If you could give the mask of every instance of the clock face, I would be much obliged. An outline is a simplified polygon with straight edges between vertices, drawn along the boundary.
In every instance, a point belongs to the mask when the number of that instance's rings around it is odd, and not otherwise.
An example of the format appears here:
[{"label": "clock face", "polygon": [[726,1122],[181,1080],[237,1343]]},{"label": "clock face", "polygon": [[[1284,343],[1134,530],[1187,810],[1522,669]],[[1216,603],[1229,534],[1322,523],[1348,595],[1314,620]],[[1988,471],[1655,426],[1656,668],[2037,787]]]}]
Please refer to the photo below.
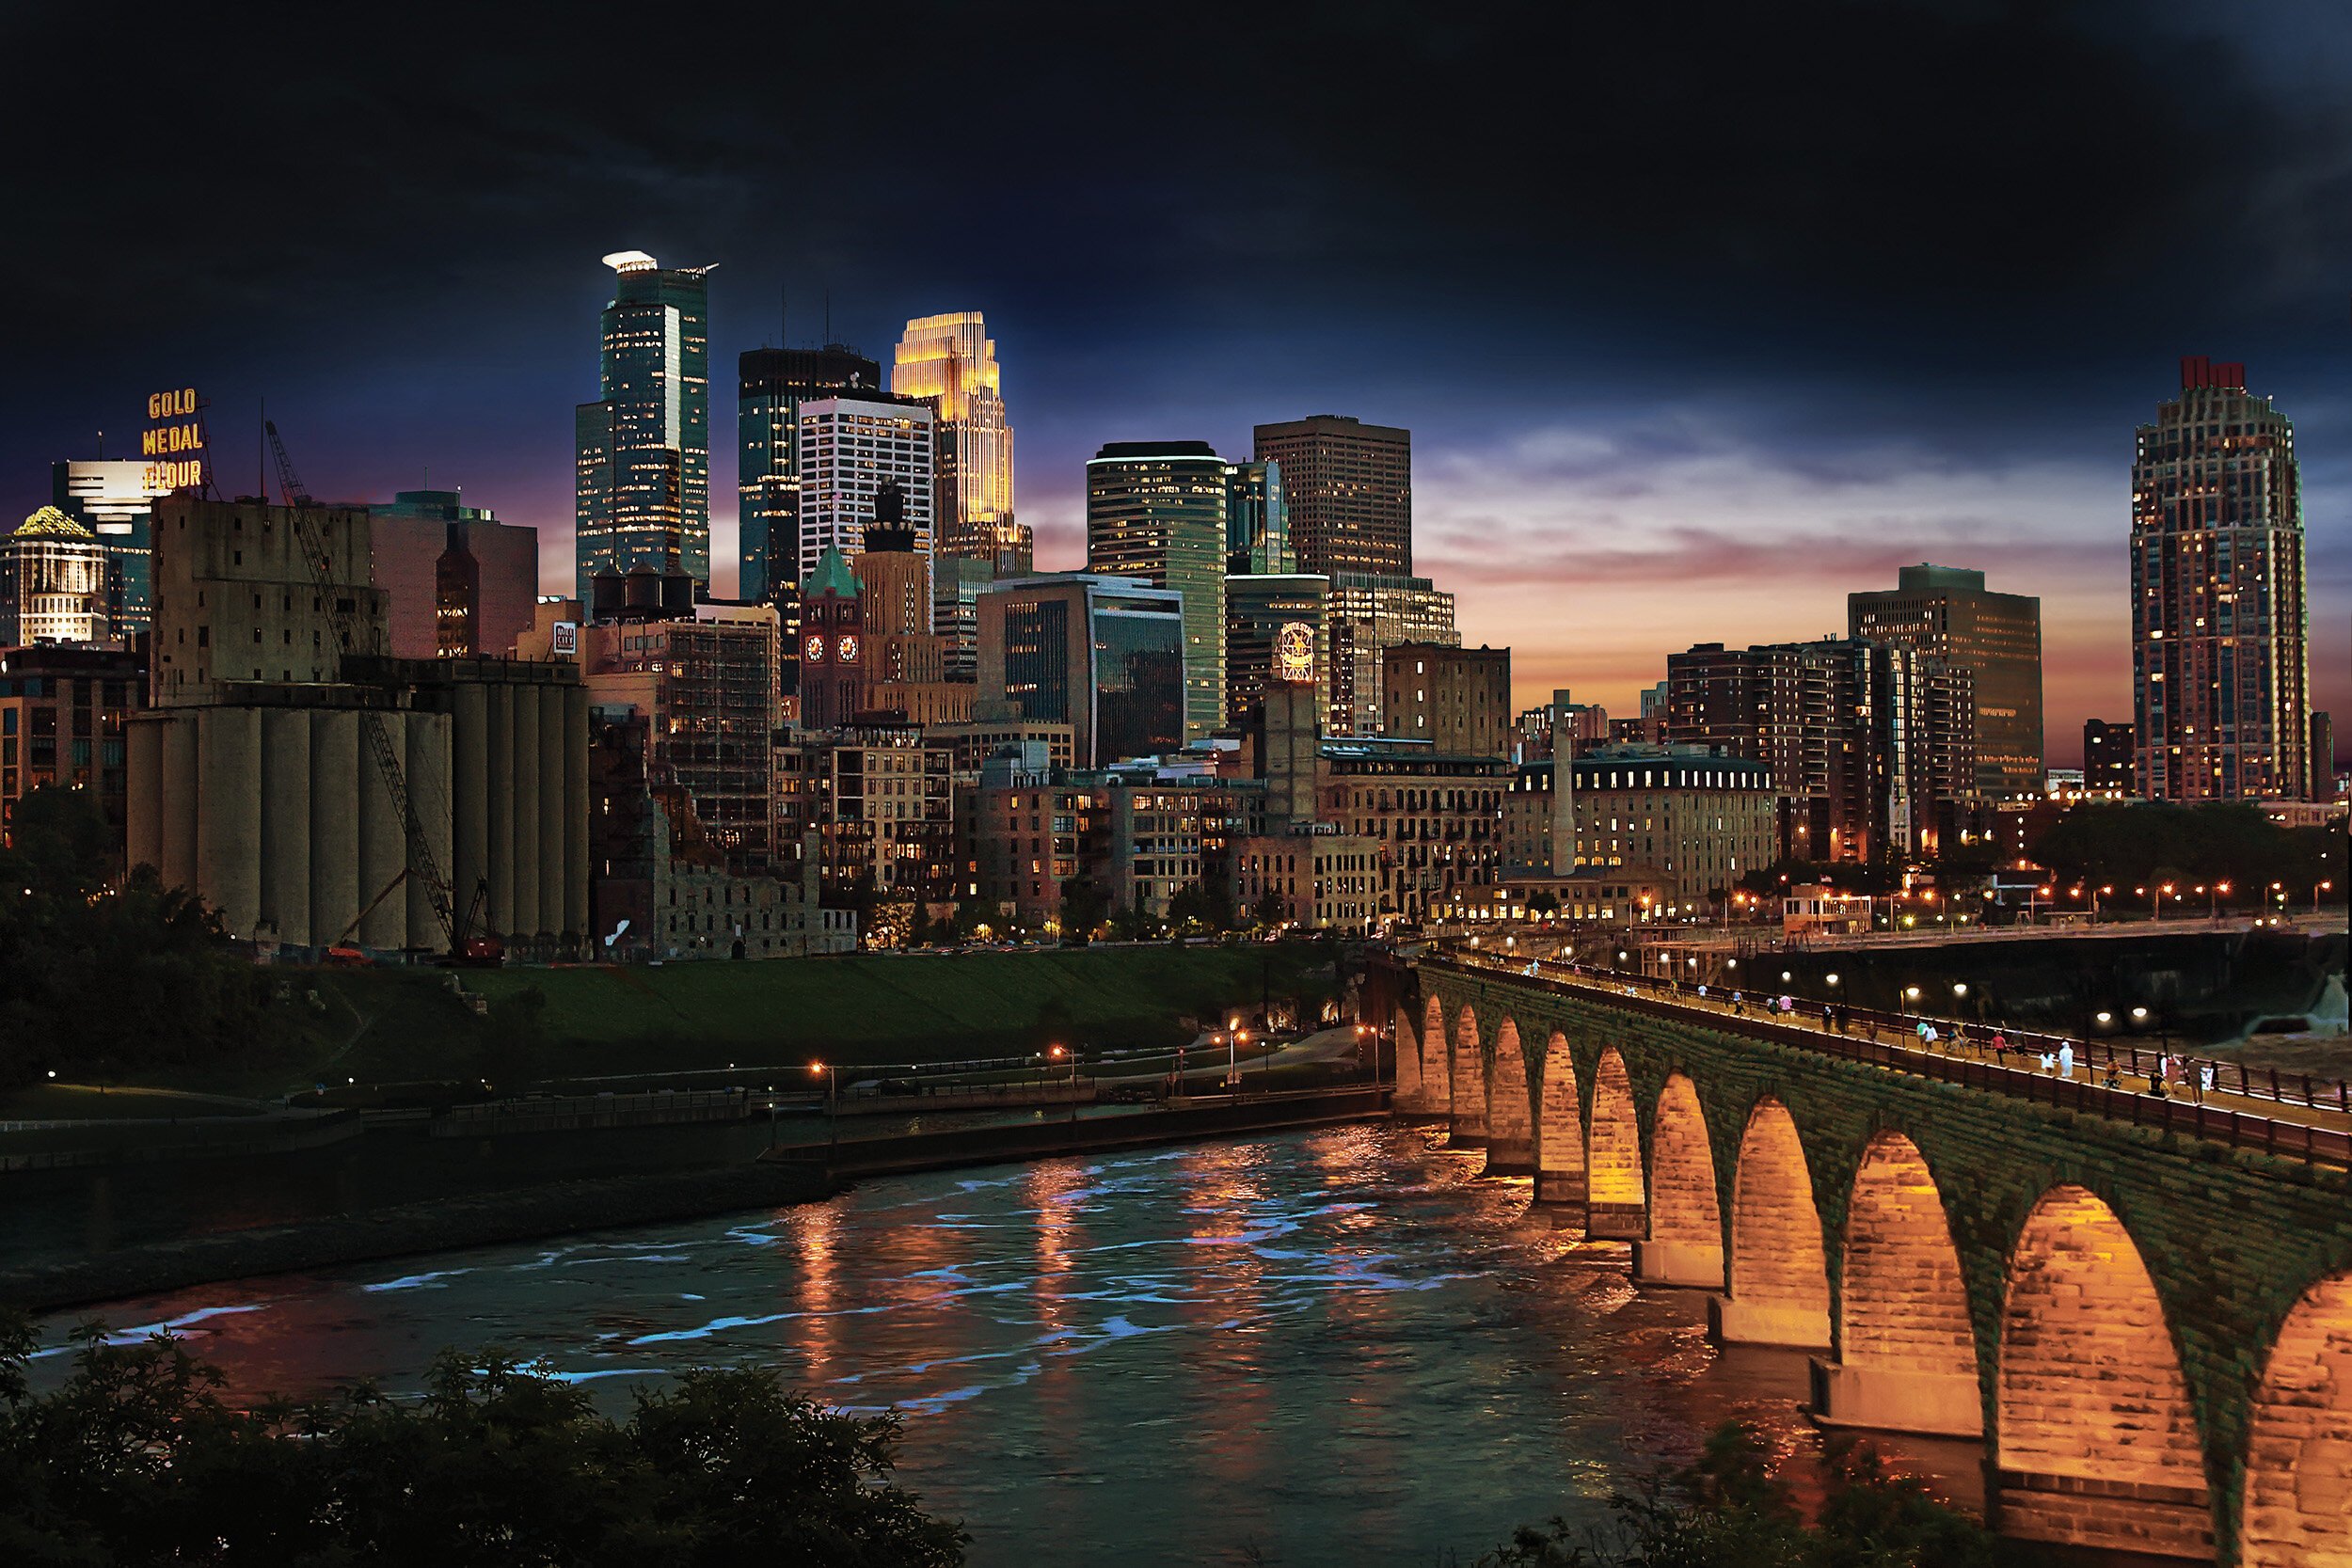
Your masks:
[{"label": "clock face", "polygon": [[841,662],[847,663],[855,662],[858,657],[858,637],[853,634],[844,634],[837,640],[838,657]]},{"label": "clock face", "polygon": [[1303,683],[1313,680],[1314,639],[1312,627],[1305,624],[1294,622],[1283,625],[1276,635],[1273,658],[1275,678],[1287,682]]},{"label": "clock face", "polygon": [[821,634],[810,634],[804,639],[803,653],[803,661],[815,663],[823,661],[826,649],[826,638]]}]

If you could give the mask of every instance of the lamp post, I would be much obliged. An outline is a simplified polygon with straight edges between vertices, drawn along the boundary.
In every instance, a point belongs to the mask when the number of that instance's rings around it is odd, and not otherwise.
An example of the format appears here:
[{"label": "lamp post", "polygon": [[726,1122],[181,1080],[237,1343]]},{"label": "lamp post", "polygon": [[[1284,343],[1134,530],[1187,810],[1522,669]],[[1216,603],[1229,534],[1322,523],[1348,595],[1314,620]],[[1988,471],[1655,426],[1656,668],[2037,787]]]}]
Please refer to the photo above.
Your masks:
[{"label": "lamp post", "polygon": [[1073,1126],[1077,1118],[1076,1111],[1077,1105],[1075,1083],[1076,1056],[1075,1051],[1066,1051],[1059,1043],[1049,1047],[1049,1055],[1056,1060],[1067,1059],[1069,1065],[1068,1090],[1069,1120]]},{"label": "lamp post", "polygon": [[2320,894],[2325,891],[2332,891],[2333,884],[2331,879],[2323,879],[2314,884],[2312,899],[2312,912],[2315,916],[2319,910]]},{"label": "lamp post", "polygon": [[828,1126],[828,1148],[837,1148],[837,1084],[834,1067],[830,1063],[811,1062],[810,1069],[813,1075],[822,1074],[826,1082],[826,1111]]}]

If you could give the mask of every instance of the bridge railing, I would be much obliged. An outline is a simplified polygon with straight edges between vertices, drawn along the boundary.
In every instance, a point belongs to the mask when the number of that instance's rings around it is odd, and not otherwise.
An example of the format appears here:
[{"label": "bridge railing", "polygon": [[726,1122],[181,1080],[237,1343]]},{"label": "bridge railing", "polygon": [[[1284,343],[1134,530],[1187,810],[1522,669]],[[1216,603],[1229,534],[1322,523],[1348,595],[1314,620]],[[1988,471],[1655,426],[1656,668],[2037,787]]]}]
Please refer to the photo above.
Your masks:
[{"label": "bridge railing", "polygon": [[[1529,980],[1564,992],[1594,994],[1656,1016],[1700,1019],[1713,1028],[2025,1100],[2316,1163],[2352,1166],[2352,1132],[2182,1099],[2185,1089],[2168,1093],[2124,1087],[2112,1073],[2104,1084],[2093,1071],[2079,1079],[2008,1063],[2007,1055],[2028,1059],[2071,1041],[2062,1037],[2007,1032],[2008,1050],[1996,1057],[1988,1046],[1994,1031],[1980,1031],[1985,1055],[1974,1057],[1934,1052],[1910,1042],[1920,1018],[1855,1008],[1847,1011],[1844,1029],[1819,1026],[1821,1005],[1787,1014],[1766,1013],[1761,999],[1732,1012],[1712,993],[1703,1002],[1675,982],[1544,960],[1498,960],[1456,955],[1422,960],[1438,967]],[[2307,1101],[2274,1093],[2271,1098],[2328,1112],[2343,1107],[2344,1085],[2329,1084],[2332,1099],[2309,1085]],[[2074,1040],[2079,1059],[2090,1060],[2083,1042]],[[2118,1065],[2118,1053],[2108,1051],[2106,1064]],[[2254,1098],[2265,1087],[2256,1074]],[[1896,1040],[1882,1038],[1891,1024]]]}]

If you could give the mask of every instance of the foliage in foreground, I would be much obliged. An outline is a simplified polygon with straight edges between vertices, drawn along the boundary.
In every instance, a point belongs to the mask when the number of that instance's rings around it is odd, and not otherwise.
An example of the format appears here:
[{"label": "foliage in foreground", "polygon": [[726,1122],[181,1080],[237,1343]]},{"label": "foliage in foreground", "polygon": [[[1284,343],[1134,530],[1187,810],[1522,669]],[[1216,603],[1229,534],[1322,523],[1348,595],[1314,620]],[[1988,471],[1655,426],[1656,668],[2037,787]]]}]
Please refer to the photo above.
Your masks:
[{"label": "foliage in foreground", "polygon": [[667,1390],[640,1394],[625,1421],[599,1416],[580,1388],[497,1355],[439,1358],[421,1401],[392,1401],[365,1386],[330,1401],[238,1409],[220,1397],[221,1377],[168,1338],[110,1346],[98,1324],[87,1329],[72,1378],[53,1393],[31,1394],[24,1374],[33,1337],[22,1323],[0,1324],[0,1561],[23,1568],[99,1568],[163,1563],[335,1565],[441,1563],[445,1567],[692,1568],[817,1561],[850,1568],[941,1568],[962,1561],[963,1531],[924,1514],[912,1494],[888,1483],[898,1430],[894,1418],[859,1418],[818,1408],[755,1370],[689,1372]]},{"label": "foliage in foreground", "polygon": [[1840,1433],[1825,1439],[1822,1465],[1825,1497],[1817,1520],[1809,1526],[1788,1485],[1771,1471],[1769,1452],[1755,1428],[1734,1421],[1713,1433],[1696,1465],[1639,1495],[1614,1497],[1614,1528],[1579,1531],[1556,1517],[1543,1529],[1524,1526],[1509,1544],[1479,1559],[1479,1568],[2028,1568],[2037,1559],[2031,1548],[1995,1535],[1982,1525],[1934,1499],[1917,1480],[1887,1473],[1875,1449]]}]

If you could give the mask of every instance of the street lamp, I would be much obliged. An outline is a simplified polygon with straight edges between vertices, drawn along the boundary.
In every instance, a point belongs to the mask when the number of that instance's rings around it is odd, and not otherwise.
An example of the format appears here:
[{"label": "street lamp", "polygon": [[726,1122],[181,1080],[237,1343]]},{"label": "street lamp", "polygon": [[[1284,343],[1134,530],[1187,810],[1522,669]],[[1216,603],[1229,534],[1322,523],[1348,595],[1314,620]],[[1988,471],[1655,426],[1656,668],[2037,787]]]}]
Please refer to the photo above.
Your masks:
[{"label": "street lamp", "polygon": [[1049,1055],[1056,1060],[1067,1059],[1069,1063],[1068,1088],[1069,1119],[1075,1124],[1077,1104],[1075,1083],[1076,1054],[1074,1051],[1067,1052],[1059,1043],[1050,1046]]},{"label": "street lamp", "polygon": [[1920,988],[1915,986],[1905,987],[1904,993],[1905,999],[1910,1002],[1916,1003],[1921,995]]},{"label": "street lamp", "polygon": [[826,1107],[829,1147],[837,1145],[837,1103],[835,1069],[832,1065],[822,1062],[811,1062],[810,1069],[812,1075],[822,1075],[826,1082]]},{"label": "street lamp", "polygon": [[2112,1024],[2113,1017],[2111,1012],[2105,1010],[2101,1010],[2095,1014],[2096,1022],[2103,1027]]}]

